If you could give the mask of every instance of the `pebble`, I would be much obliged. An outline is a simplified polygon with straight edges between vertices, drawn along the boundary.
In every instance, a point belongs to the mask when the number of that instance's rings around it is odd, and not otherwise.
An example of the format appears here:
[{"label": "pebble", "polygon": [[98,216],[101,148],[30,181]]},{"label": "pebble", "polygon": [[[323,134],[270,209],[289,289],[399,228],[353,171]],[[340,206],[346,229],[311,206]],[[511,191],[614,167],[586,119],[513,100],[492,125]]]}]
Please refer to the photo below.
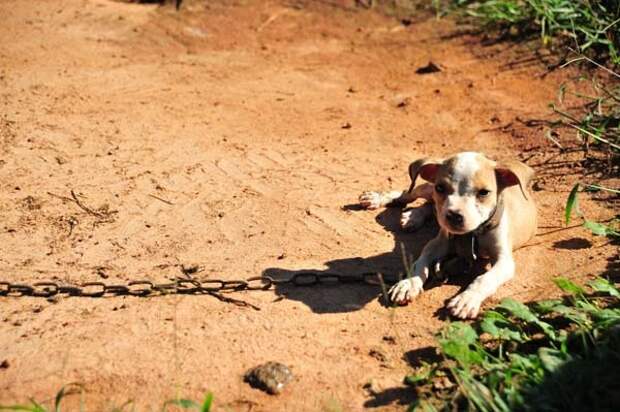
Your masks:
[{"label": "pebble", "polygon": [[293,376],[291,371],[286,365],[276,362],[267,362],[267,363],[257,366],[247,371],[244,376],[244,381],[248,383],[253,387],[264,391],[272,395],[281,393],[287,383],[291,381]]}]

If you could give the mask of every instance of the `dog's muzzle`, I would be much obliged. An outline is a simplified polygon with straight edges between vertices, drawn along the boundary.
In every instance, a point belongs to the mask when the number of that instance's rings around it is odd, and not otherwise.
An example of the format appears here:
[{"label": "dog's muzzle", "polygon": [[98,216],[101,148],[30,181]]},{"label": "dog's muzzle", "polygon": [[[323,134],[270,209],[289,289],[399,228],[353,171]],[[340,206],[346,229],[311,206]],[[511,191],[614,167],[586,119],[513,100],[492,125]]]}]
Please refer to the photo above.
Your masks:
[{"label": "dog's muzzle", "polygon": [[446,214],[446,220],[451,227],[456,230],[460,230],[463,228],[464,224],[464,219],[463,215],[457,212],[453,211],[448,211]]}]

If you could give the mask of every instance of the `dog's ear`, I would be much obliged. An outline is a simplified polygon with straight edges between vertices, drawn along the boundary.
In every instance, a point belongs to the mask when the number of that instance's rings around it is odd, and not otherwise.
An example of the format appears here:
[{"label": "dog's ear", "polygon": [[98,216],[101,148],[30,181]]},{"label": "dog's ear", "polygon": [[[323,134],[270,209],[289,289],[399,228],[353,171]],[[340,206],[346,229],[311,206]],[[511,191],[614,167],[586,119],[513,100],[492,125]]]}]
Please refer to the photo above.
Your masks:
[{"label": "dog's ear", "polygon": [[430,163],[423,165],[420,169],[419,174],[422,178],[429,182],[434,183],[438,171],[441,165],[440,163]]},{"label": "dog's ear", "polygon": [[439,159],[423,158],[415,161],[410,164],[409,169],[409,173],[411,180],[411,185],[409,191],[411,192],[415,186],[418,175],[424,179],[430,182],[434,182],[437,172],[442,162],[443,161]]},{"label": "dog's ear", "polygon": [[528,187],[529,184],[534,175],[534,170],[522,162],[512,160],[500,163],[496,166],[495,171],[496,179],[499,191],[511,186],[519,185],[523,195],[527,198],[524,188]]}]

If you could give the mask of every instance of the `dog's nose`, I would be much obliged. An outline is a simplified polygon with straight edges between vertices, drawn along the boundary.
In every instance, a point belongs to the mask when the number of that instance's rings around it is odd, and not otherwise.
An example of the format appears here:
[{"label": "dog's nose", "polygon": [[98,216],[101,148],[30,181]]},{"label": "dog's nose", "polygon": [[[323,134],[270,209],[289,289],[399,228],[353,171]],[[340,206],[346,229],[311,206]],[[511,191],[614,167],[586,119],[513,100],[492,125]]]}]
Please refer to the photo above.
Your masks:
[{"label": "dog's nose", "polygon": [[464,221],[464,220],[463,216],[459,213],[454,211],[448,211],[446,215],[446,219],[450,224],[451,225],[455,227],[459,227],[463,225]]}]

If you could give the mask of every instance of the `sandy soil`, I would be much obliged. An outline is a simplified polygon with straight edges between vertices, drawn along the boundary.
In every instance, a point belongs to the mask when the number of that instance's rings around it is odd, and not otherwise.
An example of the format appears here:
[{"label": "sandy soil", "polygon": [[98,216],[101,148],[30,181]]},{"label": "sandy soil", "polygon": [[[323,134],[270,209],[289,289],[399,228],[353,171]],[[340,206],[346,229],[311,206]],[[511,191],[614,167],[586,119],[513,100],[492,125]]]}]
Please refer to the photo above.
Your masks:
[{"label": "sandy soil", "polygon": [[[181,274],[181,266],[201,265],[200,277],[235,279],[259,275],[270,269],[286,274],[299,269],[334,270],[349,274],[378,269],[392,275],[402,271],[401,244],[414,256],[435,230],[432,226],[416,234],[402,234],[397,230],[398,210],[359,211],[352,207],[363,190],[407,187],[407,164],[415,158],[472,149],[500,158],[519,157],[540,173],[535,194],[540,210],[540,234],[516,255],[519,273],[496,297],[512,296],[523,301],[557,294],[550,279],[559,274],[580,279],[605,269],[611,251],[604,239],[593,238],[578,227],[563,229],[560,216],[570,185],[580,178],[569,156],[553,152],[541,127],[525,127],[524,121],[545,117],[564,73],[555,72],[541,78],[544,68],[528,58],[530,52],[504,45],[483,47],[475,36],[460,35],[453,23],[431,19],[404,26],[397,20],[342,2],[338,4],[264,1],[189,3],[183,11],[102,0],[19,0],[0,3],[0,105],[0,279],[28,282],[39,280],[123,282],[145,278],[160,282]],[[451,284],[431,289],[410,306],[391,310],[380,303],[378,287],[366,285],[280,289],[234,295],[260,307],[260,311],[230,305],[207,296],[67,298],[50,301],[40,298],[0,297],[0,368],[0,403],[50,399],[63,384],[83,382],[88,410],[109,410],[132,399],[138,410],[159,410],[163,402],[178,395],[199,399],[207,390],[215,392],[217,411],[401,410],[414,396],[401,380],[433,343],[433,335],[443,323],[442,306],[460,287]],[[296,378],[282,395],[272,398],[242,382],[244,370],[270,359],[290,365]],[[612,213],[584,196],[581,207],[593,218],[609,218]],[[72,191],[90,208],[115,212],[101,219],[65,199]],[[415,74],[431,60],[443,69],[436,74]],[[362,387],[373,380],[373,394]]]}]

